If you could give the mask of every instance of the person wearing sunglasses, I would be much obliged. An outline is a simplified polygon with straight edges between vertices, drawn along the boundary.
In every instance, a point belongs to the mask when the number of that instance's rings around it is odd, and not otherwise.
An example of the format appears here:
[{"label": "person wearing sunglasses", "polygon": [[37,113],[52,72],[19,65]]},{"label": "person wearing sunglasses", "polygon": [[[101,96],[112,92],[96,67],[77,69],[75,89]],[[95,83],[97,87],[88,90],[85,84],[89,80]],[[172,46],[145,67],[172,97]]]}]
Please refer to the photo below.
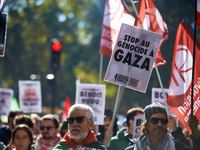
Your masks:
[{"label": "person wearing sunglasses", "polygon": [[69,150],[89,149],[96,150],[104,149],[105,147],[103,144],[98,141],[96,137],[94,132],[92,130],[94,125],[93,116],[94,116],[94,112],[90,106],[82,104],[75,104],[70,107],[67,120],[68,124],[68,131],[63,138],[54,148],[54,150],[62,150],[60,149]]},{"label": "person wearing sunglasses", "polygon": [[59,123],[58,119],[55,115],[51,114],[48,114],[44,116],[43,115],[40,127],[40,133],[36,140],[35,145],[35,149],[33,150],[52,150],[61,139],[61,135],[58,133]]},{"label": "person wearing sunglasses", "polygon": [[156,102],[152,104],[146,106],[144,110],[144,122],[140,125],[142,126],[141,131],[142,133],[135,142],[135,144],[126,148],[125,150],[193,150],[192,147],[189,146],[175,139],[170,135],[167,127],[168,121],[168,116],[165,107],[161,104]]}]

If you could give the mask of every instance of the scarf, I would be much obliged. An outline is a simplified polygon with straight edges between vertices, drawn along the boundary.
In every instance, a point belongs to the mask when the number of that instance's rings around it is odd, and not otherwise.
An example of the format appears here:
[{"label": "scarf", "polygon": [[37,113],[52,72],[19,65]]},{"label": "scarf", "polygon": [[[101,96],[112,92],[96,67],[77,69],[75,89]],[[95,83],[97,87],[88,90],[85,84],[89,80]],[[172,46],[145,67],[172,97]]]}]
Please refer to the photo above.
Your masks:
[{"label": "scarf", "polygon": [[39,150],[48,150],[48,148],[54,149],[52,148],[55,147],[57,144],[61,139],[61,136],[58,132],[56,136],[57,137],[55,137],[51,139],[43,139],[41,133],[39,136],[36,140],[36,141],[38,144],[40,148],[41,149],[37,149],[37,146],[36,149]]},{"label": "scarf", "polygon": [[80,145],[83,147],[87,144],[91,143],[92,142],[97,141],[97,139],[93,131],[88,131],[90,132],[88,136],[79,144],[73,139],[69,136],[69,133],[66,134],[61,141],[62,142],[66,145],[69,145],[73,147],[73,149],[76,149],[77,146]]},{"label": "scarf", "polygon": [[[159,142],[158,146],[157,146],[156,150],[175,150],[175,144],[173,138],[168,134],[164,134],[164,135]],[[136,142],[136,144],[134,150],[151,150],[152,148],[152,146],[149,136],[147,136],[141,135]]]}]

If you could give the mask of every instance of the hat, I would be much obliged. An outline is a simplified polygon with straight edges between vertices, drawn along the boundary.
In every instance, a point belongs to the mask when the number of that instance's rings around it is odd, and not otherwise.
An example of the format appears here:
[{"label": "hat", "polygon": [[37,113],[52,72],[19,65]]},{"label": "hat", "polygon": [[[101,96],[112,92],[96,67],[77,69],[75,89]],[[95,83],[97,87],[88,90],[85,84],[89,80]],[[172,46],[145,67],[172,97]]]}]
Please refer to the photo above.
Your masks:
[{"label": "hat", "polygon": [[113,116],[113,111],[110,109],[105,109],[104,117],[109,117],[111,120]]},{"label": "hat", "polygon": [[157,102],[154,103],[146,106],[144,110],[144,119],[147,120],[154,114],[157,113],[164,113],[166,116],[167,118],[167,113],[165,107],[161,104]]}]

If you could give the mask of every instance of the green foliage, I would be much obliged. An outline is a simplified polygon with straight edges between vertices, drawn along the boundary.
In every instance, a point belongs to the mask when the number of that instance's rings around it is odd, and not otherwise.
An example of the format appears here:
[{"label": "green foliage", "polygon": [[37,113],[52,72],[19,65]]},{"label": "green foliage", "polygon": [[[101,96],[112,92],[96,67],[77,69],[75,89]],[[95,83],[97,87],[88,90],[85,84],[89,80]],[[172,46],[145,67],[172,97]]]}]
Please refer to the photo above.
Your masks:
[{"label": "green foliage", "polygon": [[[50,63],[51,51],[50,42],[52,38],[58,38],[63,44],[61,59],[61,68],[57,75],[56,106],[60,106],[65,99],[66,96],[69,96],[73,104],[75,102],[76,80],[78,77],[82,83],[91,83],[98,84],[99,80],[99,64],[100,58],[99,54],[102,23],[104,2],[103,0],[75,0],[22,0],[18,1],[12,1],[8,6],[8,14],[9,16],[7,24],[7,37],[5,57],[0,59],[0,76],[2,80],[2,88],[11,88],[15,90],[15,97],[18,97],[18,80],[29,80],[31,74],[36,74],[40,75],[40,80],[42,84],[42,94],[43,106],[51,106],[52,96],[51,86],[48,83],[46,79],[46,75],[53,72],[50,68]],[[164,87],[168,89],[171,69],[171,63],[173,55],[173,50],[176,33],[179,23],[184,19],[189,26],[194,22],[194,2],[186,0],[179,1],[165,0],[156,0],[155,3],[168,26],[170,37],[163,45],[161,49],[164,58],[167,62],[167,64],[159,68]],[[124,114],[129,108],[137,106],[144,107],[151,102],[151,89],[154,87],[160,87],[155,71],[153,70],[146,93],[142,93],[128,89],[125,89],[119,111],[119,113]],[[118,86],[104,81],[103,80],[107,67],[109,59],[104,56],[103,73],[101,83],[106,85],[106,107],[113,109],[114,107]],[[126,1],[130,9],[134,14],[130,1]]]}]

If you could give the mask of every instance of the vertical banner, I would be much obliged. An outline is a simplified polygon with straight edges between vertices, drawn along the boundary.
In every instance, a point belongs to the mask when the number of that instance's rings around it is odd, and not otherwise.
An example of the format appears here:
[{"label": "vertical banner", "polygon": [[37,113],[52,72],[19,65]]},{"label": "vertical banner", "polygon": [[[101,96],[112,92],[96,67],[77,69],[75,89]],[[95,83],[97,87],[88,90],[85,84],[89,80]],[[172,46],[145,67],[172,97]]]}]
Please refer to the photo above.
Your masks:
[{"label": "vertical banner", "polygon": [[144,116],[145,115],[137,115],[139,116],[135,116],[134,119],[133,133],[133,139],[134,139],[138,138],[141,134],[140,130],[141,132],[141,123],[143,122]]},{"label": "vertical banner", "polygon": [[[192,133],[188,123],[189,116],[191,115],[191,105],[193,105],[194,111],[193,109],[193,113],[200,121],[200,64],[200,44],[196,39],[195,56],[195,66],[193,66],[193,44],[194,46],[193,40],[194,36],[192,32],[185,22],[183,20],[179,25],[177,32],[175,44],[174,48],[174,52],[172,64],[172,68],[170,81],[169,86],[169,91],[167,100],[168,106],[170,109],[177,117],[185,127],[186,127],[190,134]],[[191,93],[192,79],[192,69],[194,69],[194,76],[193,87],[192,87],[194,91]],[[191,95],[192,93],[193,95],[193,104],[191,104]]]},{"label": "vertical banner", "polygon": [[76,103],[80,104],[84,104],[88,105],[93,109],[94,113],[94,123],[97,124],[103,124],[104,115],[105,99],[105,90],[106,86],[105,85],[97,84],[83,84],[79,83],[81,84],[77,84],[76,99]]},{"label": "vertical banner", "polygon": [[0,111],[1,115],[6,115],[7,117],[10,111],[11,105],[11,101],[13,97],[13,90],[11,89],[4,89],[0,88]]},{"label": "vertical banner", "polygon": [[109,63],[105,77],[105,81],[107,81],[121,86],[125,86],[125,87],[143,92],[146,92],[146,90],[148,83],[150,77],[157,52],[160,41],[163,35],[146,30],[136,27],[125,24],[122,24],[120,31],[118,35],[117,41]]},{"label": "vertical banner", "polygon": [[5,52],[6,40],[7,26],[7,14],[5,13],[1,13],[0,16],[0,57],[4,57]]},{"label": "vertical banner", "polygon": [[42,107],[41,102],[42,104],[41,95],[41,85],[40,81],[32,81],[26,80],[22,81],[23,80],[19,81],[19,97],[20,109],[25,113],[41,113],[42,111]]}]

